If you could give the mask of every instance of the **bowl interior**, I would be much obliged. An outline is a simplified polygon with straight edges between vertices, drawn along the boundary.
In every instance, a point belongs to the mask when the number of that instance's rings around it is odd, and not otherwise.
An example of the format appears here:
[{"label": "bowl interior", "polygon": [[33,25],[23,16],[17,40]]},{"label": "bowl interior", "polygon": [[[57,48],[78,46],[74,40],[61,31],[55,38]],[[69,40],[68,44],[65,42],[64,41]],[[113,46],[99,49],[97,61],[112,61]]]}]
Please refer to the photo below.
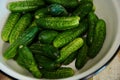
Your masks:
[{"label": "bowl interior", "polygon": [[[93,59],[92,59],[89,61],[87,63],[81,70],[76,70],[75,65],[74,67],[74,62],[69,65],[68,66],[72,67],[75,71],[76,72],[75,76],[71,77],[73,78],[68,78],[72,80],[73,79],[81,78],[86,76],[87,75],[91,73],[100,67],[110,59],[113,55],[115,51],[115,47],[117,47],[119,46],[115,44],[119,44],[117,40],[115,39],[119,39],[116,37],[118,37],[118,33],[120,29],[120,26],[118,26],[118,15],[116,6],[115,6],[116,4],[114,0],[108,0],[110,1],[104,0],[94,0],[94,4],[96,7],[96,13],[99,17],[100,18],[104,19],[106,22],[107,29],[107,33],[105,41],[103,46],[101,50],[97,56]],[[14,60],[7,60],[9,61],[4,60],[3,56],[2,55],[2,54],[9,45],[7,43],[3,42],[1,38],[0,39],[0,69],[10,75],[16,78],[21,79],[19,78],[26,79],[29,77],[29,79],[33,79],[30,73],[18,65],[17,64]],[[9,1],[9,0],[3,0],[2,2],[1,0],[0,7],[0,34],[3,26],[10,12],[7,10],[6,6]],[[15,0],[10,0],[12,1],[13,1]],[[11,74],[12,73],[14,74]]]}]

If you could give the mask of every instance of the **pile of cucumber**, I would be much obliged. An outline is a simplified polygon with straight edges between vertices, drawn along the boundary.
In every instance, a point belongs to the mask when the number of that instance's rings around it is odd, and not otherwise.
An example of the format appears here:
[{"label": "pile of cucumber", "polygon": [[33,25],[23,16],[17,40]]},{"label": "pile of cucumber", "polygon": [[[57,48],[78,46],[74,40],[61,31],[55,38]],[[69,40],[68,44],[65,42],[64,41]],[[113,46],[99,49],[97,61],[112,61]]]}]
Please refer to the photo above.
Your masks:
[{"label": "pile of cucumber", "polygon": [[33,74],[34,77],[39,78],[56,79],[61,78],[65,78],[73,76],[75,74],[73,69],[69,67],[62,67],[62,65],[69,65],[74,59],[75,61],[75,66],[78,70],[84,67],[88,60],[95,57],[98,54],[102,47],[106,36],[106,24],[104,20],[99,18],[95,13],[95,7],[93,3],[93,0],[61,0],[23,0],[21,1],[17,1],[8,3],[7,7],[11,12],[2,30],[1,36],[3,40],[4,41],[10,43],[10,45],[3,54],[4,58],[8,60],[10,59],[14,59],[19,65],[26,69]]}]

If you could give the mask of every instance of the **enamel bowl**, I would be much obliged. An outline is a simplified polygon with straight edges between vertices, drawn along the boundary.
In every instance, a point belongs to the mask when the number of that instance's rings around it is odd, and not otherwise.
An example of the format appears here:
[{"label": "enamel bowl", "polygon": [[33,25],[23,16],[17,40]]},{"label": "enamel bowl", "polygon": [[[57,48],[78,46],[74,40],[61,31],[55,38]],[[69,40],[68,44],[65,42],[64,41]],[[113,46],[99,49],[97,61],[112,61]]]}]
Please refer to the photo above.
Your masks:
[{"label": "enamel bowl", "polygon": [[[76,70],[74,64],[74,62],[69,65],[70,66],[75,70],[75,75],[71,77],[67,78],[64,79],[67,80],[74,80],[81,79],[86,77],[90,77],[91,75],[92,74],[101,70],[105,65],[114,55],[120,44],[120,8],[119,10],[120,1],[118,0],[94,0],[94,4],[96,7],[96,13],[99,17],[100,18],[104,19],[106,21],[107,29],[107,33],[105,41],[103,46],[101,50],[97,56],[89,61],[87,63],[81,70]],[[15,61],[11,60],[5,61],[2,55],[2,54],[9,45],[6,43],[2,41],[2,40],[0,35],[0,70],[1,70],[8,75],[14,78],[22,80],[37,80],[37,79],[33,77],[30,73],[18,65],[17,64]],[[9,1],[14,1],[12,0],[3,0],[1,1],[0,2],[0,33],[1,33],[2,28],[10,12],[7,10],[6,6]]]}]

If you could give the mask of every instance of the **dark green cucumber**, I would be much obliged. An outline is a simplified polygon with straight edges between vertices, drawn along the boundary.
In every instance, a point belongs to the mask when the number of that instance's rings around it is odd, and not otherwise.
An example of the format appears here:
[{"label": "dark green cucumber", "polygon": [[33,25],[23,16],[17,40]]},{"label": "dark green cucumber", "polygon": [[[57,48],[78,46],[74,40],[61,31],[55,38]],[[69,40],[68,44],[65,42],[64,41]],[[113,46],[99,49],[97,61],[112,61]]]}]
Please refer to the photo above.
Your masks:
[{"label": "dark green cucumber", "polygon": [[12,44],[17,38],[22,32],[23,34],[23,32],[30,24],[32,20],[32,17],[30,13],[26,13],[28,14],[24,14],[19,20],[16,24],[11,33],[9,39],[10,44]]},{"label": "dark green cucumber", "polygon": [[76,59],[75,63],[75,67],[79,70],[80,69],[87,63],[88,59],[87,55],[88,51],[88,47],[86,43],[86,42],[85,40],[83,46],[79,49]]},{"label": "dark green cucumber", "polygon": [[61,30],[71,29],[77,27],[78,27],[79,23],[80,17],[76,16],[71,16],[73,17],[48,17],[40,18],[37,20],[36,21],[37,24],[42,27],[48,29]]},{"label": "dark green cucumber", "polygon": [[67,45],[60,50],[60,56],[56,61],[56,62],[61,63],[66,59],[67,59],[68,56],[79,49],[81,46],[82,48],[83,43],[84,43],[82,38],[77,38],[75,39]]},{"label": "dark green cucumber", "polygon": [[48,10],[47,8],[40,8],[42,9],[38,9],[35,13],[35,18],[38,19],[41,17],[45,17],[45,16],[49,15]]},{"label": "dark green cucumber", "polygon": [[84,2],[81,2],[81,3],[73,13],[74,16],[80,16],[81,19],[83,19],[88,13],[92,11],[93,5],[93,3],[89,1],[87,2],[82,1]]},{"label": "dark green cucumber", "polygon": [[77,51],[72,53],[67,57],[67,58],[62,64],[64,65],[68,65],[69,64],[74,60],[75,60],[76,57],[78,52]]},{"label": "dark green cucumber", "polygon": [[53,44],[55,47],[59,48],[65,45],[76,38],[77,37],[84,33],[84,31],[85,33],[88,27],[87,28],[86,23],[80,23],[79,27],[73,29],[67,30],[61,33],[54,39]]},{"label": "dark green cucumber", "polygon": [[68,13],[64,7],[62,5],[58,4],[52,4],[48,6],[48,12],[53,16],[67,16],[68,14]]},{"label": "dark green cucumber", "polygon": [[88,51],[88,55],[90,58],[94,58],[98,53],[101,49],[103,45],[106,35],[106,24],[104,20],[100,19],[99,19],[96,24],[95,30],[94,33],[93,42]]},{"label": "dark green cucumber", "polygon": [[42,76],[43,78],[52,79],[57,79],[70,77],[74,75],[74,70],[72,68],[66,67],[62,67],[60,68],[55,71],[50,71],[52,72],[48,71],[47,71],[43,69],[41,69],[41,71],[43,75]]},{"label": "dark green cucumber", "polygon": [[41,6],[45,5],[44,1],[40,0],[27,0],[23,1],[17,1],[8,3],[8,6],[7,7],[10,11],[15,12],[24,12],[33,11],[37,9]]},{"label": "dark green cucumber", "polygon": [[36,54],[42,55],[54,60],[58,58],[59,58],[60,54],[59,55],[59,50],[51,45],[47,44],[35,43],[31,45],[30,48],[33,53]]},{"label": "dark green cucumber", "polygon": [[16,58],[17,63],[28,70],[29,71],[31,72],[34,77],[40,78],[42,75],[40,71],[36,62],[32,53],[26,45],[20,45],[18,50],[18,54]]},{"label": "dark green cucumber", "polygon": [[90,12],[88,16],[89,27],[87,35],[87,43],[90,47],[91,43],[92,45],[94,32],[96,26],[97,20],[98,22],[98,17],[97,16],[94,12]]},{"label": "dark green cucumber", "polygon": [[39,34],[38,41],[39,39],[41,43],[50,44],[51,44],[54,39],[58,34],[58,32],[53,30],[45,30],[43,31]]},{"label": "dark green cucumber", "polygon": [[78,5],[78,1],[76,0],[70,0],[72,1],[66,0],[45,0],[47,3],[52,4],[57,3],[55,4],[60,4],[65,7],[68,8],[74,8]]},{"label": "dark green cucumber", "polygon": [[4,41],[8,41],[9,40],[9,36],[10,36],[12,30],[19,19],[21,15],[20,13],[10,13],[10,14],[2,30],[1,36]]},{"label": "dark green cucumber", "polygon": [[39,27],[33,27],[29,28],[21,34],[20,35],[13,43],[9,46],[3,54],[4,58],[6,59],[10,59],[14,58],[17,53],[18,46],[21,44],[25,44],[26,45],[30,44],[32,40],[33,40],[39,29],[37,28]]},{"label": "dark green cucumber", "polygon": [[40,55],[42,54],[37,54],[33,53],[35,57],[35,59],[40,68],[43,68],[50,71],[58,69],[61,65],[62,64],[56,63],[55,62],[55,61],[50,59],[50,58]]}]

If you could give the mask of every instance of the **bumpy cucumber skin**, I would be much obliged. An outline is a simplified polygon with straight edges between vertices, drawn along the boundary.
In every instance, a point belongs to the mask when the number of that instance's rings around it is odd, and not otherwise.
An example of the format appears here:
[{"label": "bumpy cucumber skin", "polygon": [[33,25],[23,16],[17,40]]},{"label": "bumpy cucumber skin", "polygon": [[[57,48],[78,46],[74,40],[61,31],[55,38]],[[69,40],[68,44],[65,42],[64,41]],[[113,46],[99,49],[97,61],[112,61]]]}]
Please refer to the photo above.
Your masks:
[{"label": "bumpy cucumber skin", "polygon": [[60,56],[56,61],[56,62],[61,63],[66,59],[67,59],[68,56],[79,49],[83,44],[84,42],[82,38],[77,38],[75,39],[67,45],[60,50]]},{"label": "bumpy cucumber skin", "polygon": [[75,67],[79,70],[80,69],[85,65],[88,60],[87,54],[88,52],[88,47],[86,43],[86,42],[85,40],[83,46],[79,49],[76,59],[75,63]]},{"label": "bumpy cucumber skin", "polygon": [[20,13],[10,13],[10,14],[2,30],[1,36],[3,41],[8,41],[9,40],[9,36],[10,36],[12,30],[19,19],[21,15]]},{"label": "bumpy cucumber skin", "polygon": [[89,1],[87,2],[83,2],[85,1],[81,2],[81,3],[78,7],[73,13],[74,16],[80,16],[81,20],[82,19],[91,11],[92,11],[93,5],[93,3]]},{"label": "bumpy cucumber skin", "polygon": [[90,47],[91,43],[92,45],[94,32],[96,25],[96,24],[98,20],[98,18],[94,12],[90,12],[88,16],[89,27],[87,35],[87,43]]},{"label": "bumpy cucumber skin", "polygon": [[38,40],[42,43],[49,44],[51,44],[54,39],[58,34],[58,32],[53,30],[45,30],[43,31],[39,34]]},{"label": "bumpy cucumber skin", "polygon": [[76,38],[77,37],[84,33],[84,31],[85,33],[88,27],[87,28],[86,23],[80,23],[80,24],[77,28],[73,29],[67,30],[61,33],[54,39],[53,44],[55,47],[59,48],[65,45]]},{"label": "bumpy cucumber skin", "polygon": [[21,44],[25,44],[26,45],[30,44],[33,39],[39,30],[38,27],[33,27],[29,28],[18,37],[8,48],[3,54],[4,58],[6,59],[10,59],[14,58],[17,53],[18,46]]},{"label": "bumpy cucumber skin", "polygon": [[54,71],[49,72],[51,71],[47,71],[43,69],[41,69],[41,71],[43,75],[42,76],[43,78],[52,79],[57,79],[70,77],[74,75],[74,70],[72,68],[66,67],[62,67]]},{"label": "bumpy cucumber skin", "polygon": [[67,10],[61,5],[59,4],[52,4],[48,6],[48,12],[53,16],[67,16],[68,14]]},{"label": "bumpy cucumber skin", "polygon": [[74,8],[78,5],[78,1],[76,0],[70,0],[72,1],[66,0],[45,0],[47,3],[52,4],[57,3],[55,4],[60,4],[65,7],[68,8]]},{"label": "bumpy cucumber skin", "polygon": [[37,54],[48,57],[49,58],[55,60],[58,58],[59,58],[60,54],[58,49],[53,46],[49,44],[48,44],[35,43],[30,46],[31,51],[35,54]]},{"label": "bumpy cucumber skin", "polygon": [[79,23],[80,17],[76,16],[71,16],[73,17],[48,17],[40,18],[37,20],[36,21],[37,24],[43,28],[49,29],[60,30],[72,29],[73,28],[78,27]]},{"label": "bumpy cucumber skin", "polygon": [[32,17],[30,13],[26,13],[28,14],[24,14],[19,20],[16,24],[11,33],[9,39],[10,44],[12,44],[18,37],[30,24],[32,20]]},{"label": "bumpy cucumber skin", "polygon": [[20,45],[18,50],[18,54],[16,60],[18,64],[25,68],[32,73],[34,77],[39,78],[42,76],[41,72],[39,71],[41,70],[39,70],[33,55],[32,53],[26,45]]},{"label": "bumpy cucumber skin", "polygon": [[100,19],[97,21],[97,23],[95,29],[93,40],[93,42],[88,51],[88,55],[90,58],[94,58],[98,53],[101,49],[103,45],[106,35],[106,24],[104,20]]},{"label": "bumpy cucumber skin", "polygon": [[45,3],[41,0],[30,0],[28,1],[20,1],[12,2],[8,3],[8,6],[7,7],[10,11],[15,12],[24,12],[33,11],[37,9],[39,7],[44,5]]}]

